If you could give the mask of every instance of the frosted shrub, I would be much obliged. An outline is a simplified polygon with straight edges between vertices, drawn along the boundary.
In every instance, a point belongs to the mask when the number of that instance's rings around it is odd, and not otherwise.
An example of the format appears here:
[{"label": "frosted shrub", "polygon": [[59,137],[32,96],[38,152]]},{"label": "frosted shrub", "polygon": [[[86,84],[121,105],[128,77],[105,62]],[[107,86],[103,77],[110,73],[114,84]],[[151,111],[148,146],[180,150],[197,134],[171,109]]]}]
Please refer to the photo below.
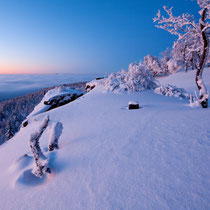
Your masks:
[{"label": "frosted shrub", "polygon": [[166,85],[164,86],[160,86],[156,88],[155,89],[155,93],[162,95],[168,96],[171,97],[186,98],[188,98],[189,100],[190,97],[188,93],[182,88],[178,88],[175,86],[170,85]]},{"label": "frosted shrub", "polygon": [[128,73],[125,78],[125,81],[128,85],[129,89],[130,89],[133,91],[141,91],[149,89],[153,89],[158,86],[157,85],[156,81],[152,75],[150,71],[146,66],[145,64],[140,62],[139,64],[133,63],[129,65],[129,69]]},{"label": "frosted shrub", "polygon": [[126,90],[128,90],[124,83],[124,79],[125,75],[120,72],[116,73],[112,73],[105,81],[105,85],[104,83],[106,89],[110,91],[112,91],[116,92],[120,90],[128,91]]},{"label": "frosted shrub", "polygon": [[113,73],[104,81],[105,89],[118,93],[116,92],[130,91],[128,92],[137,91],[143,91],[149,89],[153,89],[157,86],[157,82],[152,75],[150,71],[146,66],[144,63],[140,62],[139,64],[135,63],[131,63],[127,72],[123,69],[122,71],[117,73]]}]

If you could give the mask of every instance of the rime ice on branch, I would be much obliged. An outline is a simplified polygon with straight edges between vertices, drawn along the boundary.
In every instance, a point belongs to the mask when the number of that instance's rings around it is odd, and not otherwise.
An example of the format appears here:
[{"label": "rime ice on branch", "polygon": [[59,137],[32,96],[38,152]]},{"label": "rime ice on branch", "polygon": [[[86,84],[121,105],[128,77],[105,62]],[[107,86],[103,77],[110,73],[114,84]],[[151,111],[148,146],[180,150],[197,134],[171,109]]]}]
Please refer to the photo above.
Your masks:
[{"label": "rime ice on branch", "polygon": [[39,140],[41,136],[47,127],[49,122],[49,116],[47,115],[43,120],[40,125],[38,129],[38,130],[31,134],[30,141],[31,152],[33,153],[34,158],[35,162],[35,166],[32,171],[33,174],[40,178],[44,175],[43,174],[47,172],[50,173],[50,169],[48,167],[48,161],[47,159],[42,152],[39,144]]},{"label": "rime ice on branch", "polygon": [[164,9],[169,17],[162,16],[160,10],[158,11],[157,15],[154,19],[154,22],[156,22],[159,24],[155,26],[162,29],[163,29],[173,34],[178,36],[177,40],[174,44],[174,48],[181,44],[185,45],[185,53],[189,54],[190,53],[195,52],[199,57],[199,64],[196,73],[196,79],[195,77],[196,84],[199,90],[200,96],[200,102],[203,108],[207,108],[208,104],[208,93],[203,80],[202,75],[205,64],[208,54],[208,50],[209,46],[208,42],[209,37],[207,35],[207,31],[209,31],[210,25],[209,21],[210,17],[210,0],[197,0],[198,5],[201,7],[201,11],[199,13],[201,16],[199,23],[196,23],[193,16],[189,14],[183,14],[177,17],[173,16],[172,12],[172,8],[168,9],[168,8],[164,6]]},{"label": "rime ice on branch", "polygon": [[54,122],[56,123],[53,123],[50,134],[49,143],[49,151],[53,151],[54,149],[58,149],[58,140],[62,132],[63,127],[62,124],[63,123],[58,122]]}]

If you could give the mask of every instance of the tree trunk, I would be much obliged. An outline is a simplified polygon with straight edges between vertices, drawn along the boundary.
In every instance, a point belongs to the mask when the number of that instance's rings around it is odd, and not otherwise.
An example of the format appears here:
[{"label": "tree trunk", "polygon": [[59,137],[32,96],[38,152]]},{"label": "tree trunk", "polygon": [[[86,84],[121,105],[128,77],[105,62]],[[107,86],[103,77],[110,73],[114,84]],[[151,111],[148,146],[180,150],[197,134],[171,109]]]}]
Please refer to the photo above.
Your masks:
[{"label": "tree trunk", "polygon": [[205,33],[205,31],[202,31],[204,27],[203,23],[205,22],[205,18],[207,10],[206,7],[202,12],[200,24],[200,26],[202,33],[201,33],[203,41],[203,51],[200,60],[199,65],[196,72],[196,79],[195,77],[196,84],[199,90],[199,92],[201,104],[203,108],[207,108],[208,106],[208,93],[203,80],[202,76],[203,70],[205,63],[206,57],[207,59],[208,47],[208,42],[207,37]]},{"label": "tree trunk", "polygon": [[194,70],[193,58],[192,57],[190,61],[191,65],[191,70]]},{"label": "tree trunk", "polygon": [[186,51],[187,45],[185,44],[184,50],[183,53],[184,51],[183,55],[185,64],[185,72],[189,71],[188,70],[188,59],[186,57]]},{"label": "tree trunk", "polygon": [[185,72],[189,71],[188,70],[188,62],[185,62]]},{"label": "tree trunk", "polygon": [[192,56],[190,60],[191,64],[191,70],[194,70],[195,66],[195,61],[196,63],[195,55],[196,57],[194,50],[192,53]]}]

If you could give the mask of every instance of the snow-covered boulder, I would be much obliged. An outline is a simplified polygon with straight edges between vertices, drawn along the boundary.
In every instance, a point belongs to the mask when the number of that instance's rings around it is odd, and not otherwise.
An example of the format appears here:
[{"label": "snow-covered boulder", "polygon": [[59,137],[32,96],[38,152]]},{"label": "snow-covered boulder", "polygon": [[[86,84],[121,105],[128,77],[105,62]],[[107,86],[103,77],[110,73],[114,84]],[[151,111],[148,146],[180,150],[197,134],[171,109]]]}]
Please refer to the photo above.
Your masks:
[{"label": "snow-covered boulder", "polygon": [[64,105],[72,101],[73,101],[79,97],[83,95],[83,94],[70,93],[66,93],[64,94],[63,94],[56,96],[53,97],[48,100],[44,101],[45,106],[46,105],[50,105],[49,109],[47,111],[54,108]]},{"label": "snow-covered boulder", "polygon": [[155,89],[155,93],[162,95],[168,96],[171,97],[185,98],[189,99],[190,97],[190,95],[182,88],[178,88],[175,86],[169,85],[170,84],[166,85],[162,86],[164,85],[162,85],[156,88]]},{"label": "snow-covered boulder", "polygon": [[31,117],[29,116],[34,116],[40,113],[42,113],[50,110],[55,108],[66,104],[73,101],[84,94],[84,93],[78,90],[73,89],[68,87],[62,86],[58,87],[57,87],[47,92],[40,103],[38,104],[27,118]]}]

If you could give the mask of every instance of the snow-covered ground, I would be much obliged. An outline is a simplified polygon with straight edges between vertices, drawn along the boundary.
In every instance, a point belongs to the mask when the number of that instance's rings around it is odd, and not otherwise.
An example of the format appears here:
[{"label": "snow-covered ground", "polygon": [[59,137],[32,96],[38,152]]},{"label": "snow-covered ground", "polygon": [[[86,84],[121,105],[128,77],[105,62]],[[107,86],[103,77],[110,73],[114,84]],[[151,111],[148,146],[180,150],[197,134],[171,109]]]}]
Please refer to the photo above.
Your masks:
[{"label": "snow-covered ground", "polygon": [[[199,209],[210,209],[210,126],[210,108],[190,107],[188,100],[164,96],[156,94],[151,90],[141,92],[116,94],[107,92],[100,86],[75,101],[69,104],[35,116],[29,125],[16,134],[14,138],[0,147],[0,209],[35,209],[51,210],[56,209],[93,209],[97,210],[102,209]],[[40,179],[31,173],[34,163],[29,145],[30,134],[36,131],[42,120],[48,113],[50,120],[49,125],[41,137],[40,141],[44,154],[49,160],[49,166],[52,172]],[[182,72],[160,79],[161,84],[171,84],[185,89],[191,93],[196,90],[194,79],[195,71],[186,73]],[[59,149],[52,152],[47,151],[48,143],[52,125],[56,122],[62,123],[62,132],[58,141]],[[127,110],[128,101],[138,101],[141,108],[136,110]],[[205,69],[204,76],[208,88],[210,92],[210,69]]]}]

